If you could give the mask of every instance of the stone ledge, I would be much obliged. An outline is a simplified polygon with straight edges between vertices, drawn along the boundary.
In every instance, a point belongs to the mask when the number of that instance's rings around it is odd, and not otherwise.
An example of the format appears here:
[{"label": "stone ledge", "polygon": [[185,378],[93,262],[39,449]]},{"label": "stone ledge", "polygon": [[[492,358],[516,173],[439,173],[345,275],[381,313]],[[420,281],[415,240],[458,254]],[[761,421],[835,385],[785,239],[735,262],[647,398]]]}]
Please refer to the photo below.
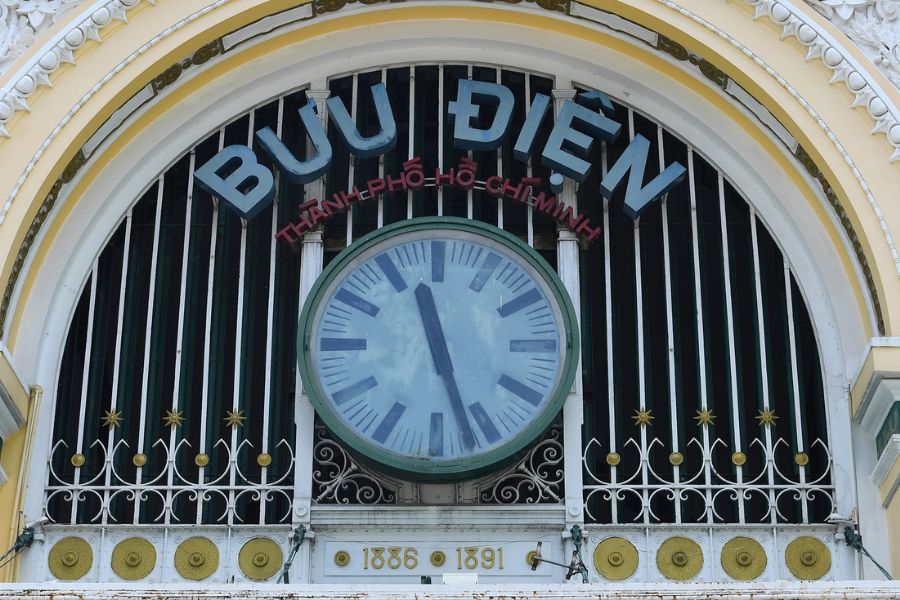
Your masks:
[{"label": "stone ledge", "polygon": [[586,599],[656,600],[667,599],[698,599],[720,598],[729,600],[790,598],[795,599],[858,599],[862,600],[893,599],[900,597],[900,582],[860,581],[799,583],[782,581],[763,584],[744,583],[690,584],[620,584],[589,585],[571,584],[545,585],[494,585],[476,586],[413,585],[295,585],[256,584],[251,587],[234,585],[184,586],[36,585],[32,584],[0,585],[0,598],[63,600],[71,599],[94,600],[141,598],[165,599],[212,598],[239,598],[251,600],[264,598],[358,600],[389,599],[393,600],[512,599],[546,598],[571,600]]}]

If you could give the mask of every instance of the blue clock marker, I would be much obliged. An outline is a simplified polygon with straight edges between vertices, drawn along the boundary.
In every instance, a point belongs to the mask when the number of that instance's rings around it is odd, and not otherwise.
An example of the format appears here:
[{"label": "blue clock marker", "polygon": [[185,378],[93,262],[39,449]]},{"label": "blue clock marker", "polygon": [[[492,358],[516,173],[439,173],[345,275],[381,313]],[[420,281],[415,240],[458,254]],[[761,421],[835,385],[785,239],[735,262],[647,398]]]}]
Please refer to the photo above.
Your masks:
[{"label": "blue clock marker", "polygon": [[446,242],[442,241],[433,241],[431,244],[431,280],[436,283],[444,281],[445,251],[446,249]]},{"label": "blue clock marker", "polygon": [[509,340],[509,352],[530,353],[552,353],[557,351],[556,339],[538,339],[536,340]]},{"label": "blue clock marker", "polygon": [[370,376],[334,393],[333,397],[335,404],[339,405],[360,395],[379,385],[374,377]]},{"label": "blue clock marker", "polygon": [[345,289],[340,289],[335,296],[335,299],[356,309],[368,315],[373,317],[377,315],[379,311],[379,307],[365,300],[352,292]]},{"label": "blue clock marker", "polygon": [[386,253],[376,257],[375,260],[396,291],[400,292],[406,289],[407,285],[391,258]]},{"label": "blue clock marker", "polygon": [[497,310],[500,315],[505,318],[516,313],[521,310],[533,304],[542,300],[541,294],[537,288],[532,289],[502,305]]},{"label": "blue clock marker", "polygon": [[320,338],[320,350],[325,351],[365,350],[367,347],[367,339],[351,338]]},{"label": "blue clock marker", "polygon": [[497,254],[491,253],[485,259],[480,269],[470,284],[469,288],[476,292],[480,292],[501,261],[501,257]]}]

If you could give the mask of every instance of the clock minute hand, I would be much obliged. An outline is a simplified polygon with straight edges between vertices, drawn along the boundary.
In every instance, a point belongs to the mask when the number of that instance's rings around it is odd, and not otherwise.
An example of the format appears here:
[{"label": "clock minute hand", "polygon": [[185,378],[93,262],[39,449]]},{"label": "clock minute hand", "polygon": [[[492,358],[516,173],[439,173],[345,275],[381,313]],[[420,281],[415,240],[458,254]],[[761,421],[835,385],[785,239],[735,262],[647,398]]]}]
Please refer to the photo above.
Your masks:
[{"label": "clock minute hand", "polygon": [[429,286],[421,283],[415,288],[415,297],[437,373],[440,375],[448,394],[451,406],[460,429],[463,445],[468,449],[474,448],[474,435],[453,374],[453,369],[443,330],[438,316],[432,292]]}]

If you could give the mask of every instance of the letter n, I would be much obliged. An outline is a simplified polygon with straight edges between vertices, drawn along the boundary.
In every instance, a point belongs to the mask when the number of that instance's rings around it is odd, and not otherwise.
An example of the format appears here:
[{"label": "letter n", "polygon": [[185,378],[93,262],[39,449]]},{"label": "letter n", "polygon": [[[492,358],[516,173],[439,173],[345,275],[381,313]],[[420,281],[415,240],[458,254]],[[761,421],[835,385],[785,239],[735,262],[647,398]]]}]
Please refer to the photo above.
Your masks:
[{"label": "letter n", "polygon": [[686,172],[684,166],[676,162],[669,165],[649,183],[642,187],[650,145],[646,138],[637,134],[600,183],[600,192],[604,197],[611,199],[616,189],[618,189],[628,172],[628,183],[626,188],[624,213],[633,219],[637,219],[650,203],[673,188],[684,176]]}]

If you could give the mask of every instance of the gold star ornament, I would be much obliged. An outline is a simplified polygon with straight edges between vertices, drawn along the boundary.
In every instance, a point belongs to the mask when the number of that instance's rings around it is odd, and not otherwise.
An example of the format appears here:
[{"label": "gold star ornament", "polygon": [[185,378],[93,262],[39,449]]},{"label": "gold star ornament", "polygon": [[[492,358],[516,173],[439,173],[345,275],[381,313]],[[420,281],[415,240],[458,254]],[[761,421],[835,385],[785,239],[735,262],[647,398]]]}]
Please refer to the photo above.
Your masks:
[{"label": "gold star ornament", "polygon": [[776,424],[775,422],[779,417],[775,415],[775,411],[767,408],[759,411],[759,415],[755,417],[760,423],[760,425],[771,426]]},{"label": "gold star ornament", "polygon": [[122,411],[118,411],[114,409],[111,411],[105,411],[105,415],[101,419],[103,426],[110,427],[119,427],[124,420],[122,416]]},{"label": "gold star ornament", "polygon": [[173,409],[167,411],[165,416],[163,419],[165,426],[172,427],[177,427],[182,426],[183,422],[186,420],[183,416],[183,411]]},{"label": "gold star ornament", "polygon": [[635,425],[643,427],[650,425],[652,420],[656,418],[651,415],[652,411],[648,409],[649,410],[635,410],[635,415],[631,417],[635,422]]},{"label": "gold star ornament", "polygon": [[234,410],[230,411],[226,411],[226,416],[224,420],[227,427],[235,428],[243,426],[246,418],[243,414],[243,410]]},{"label": "gold star ornament", "polygon": [[696,415],[698,415],[693,418],[698,421],[698,426],[705,426],[714,425],[714,421],[717,415],[713,415],[713,411],[708,409],[696,411]]}]

